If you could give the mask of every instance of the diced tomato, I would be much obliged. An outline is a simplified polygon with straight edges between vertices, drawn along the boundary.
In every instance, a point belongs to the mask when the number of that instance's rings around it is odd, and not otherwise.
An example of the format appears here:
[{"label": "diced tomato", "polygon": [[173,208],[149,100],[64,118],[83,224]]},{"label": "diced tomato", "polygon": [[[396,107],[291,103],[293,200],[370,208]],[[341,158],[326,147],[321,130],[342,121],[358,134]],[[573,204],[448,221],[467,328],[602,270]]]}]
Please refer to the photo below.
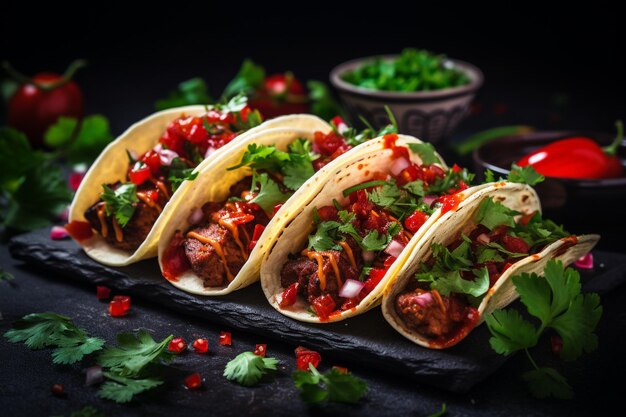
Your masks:
[{"label": "diced tomato", "polygon": [[339,373],[343,374],[347,374],[348,373],[348,369],[346,367],[334,366],[331,368]]},{"label": "diced tomato", "polygon": [[502,274],[503,273],[513,265],[512,263],[508,262],[503,266],[502,270]]},{"label": "diced tomato", "polygon": [[317,352],[306,348],[299,345],[295,350],[296,362],[296,366],[298,370],[309,371],[309,364],[312,364],[316,369],[321,361],[321,355]]},{"label": "diced tomato", "polygon": [[404,223],[405,227],[412,233],[416,233],[423,225],[428,219],[429,215],[419,210],[417,210],[407,217]]},{"label": "diced tomato", "polygon": [[208,340],[205,338],[199,338],[194,341],[192,345],[196,353],[204,354],[208,352]]},{"label": "diced tomato", "polygon": [[385,260],[383,264],[384,267],[388,269],[397,259],[396,257],[392,256],[388,256]]},{"label": "diced tomato", "polygon": [[159,192],[155,190],[149,190],[145,192],[145,195],[150,199],[155,202],[158,202],[159,198]]},{"label": "diced tomato", "polygon": [[332,131],[325,135],[321,132],[318,131],[314,133],[314,143],[318,149],[320,154],[327,156],[331,155],[341,146],[346,144],[345,139],[341,136],[333,131]]},{"label": "diced tomato", "polygon": [[503,245],[508,251],[518,253],[527,253],[530,251],[530,247],[522,238],[506,235],[502,237],[502,241]]},{"label": "diced tomato", "polygon": [[343,303],[341,307],[341,310],[344,311],[350,310],[358,305],[358,300],[353,299],[349,299]]},{"label": "diced tomato", "polygon": [[128,313],[130,306],[130,298],[127,296],[128,300],[123,299],[119,296],[115,296],[109,303],[109,312],[110,316],[115,317],[120,317],[124,316]]},{"label": "diced tomato", "polygon": [[408,148],[407,148],[403,146],[394,146],[392,149],[392,159],[395,159],[404,158],[410,161],[410,156]]},{"label": "diced tomato", "polygon": [[225,346],[231,346],[232,343],[232,339],[231,334],[232,333],[223,331],[221,332],[220,333],[219,340],[219,344]]},{"label": "diced tomato", "polygon": [[175,353],[180,353],[185,350],[187,346],[186,343],[182,337],[176,337],[171,340],[168,345],[168,350]]},{"label": "diced tomato", "polygon": [[351,146],[346,144],[342,144],[333,152],[331,156],[331,160],[333,160],[337,158],[343,154],[348,151],[352,148]]},{"label": "diced tomato", "polygon": [[281,297],[279,304],[280,307],[283,308],[293,305],[297,299],[298,288],[299,286],[298,282],[293,283],[282,292]]},{"label": "diced tomato", "polygon": [[452,168],[451,168],[453,172],[457,173],[462,171],[462,168],[455,163]]},{"label": "diced tomato", "polygon": [[187,136],[188,141],[194,144],[199,144],[206,141],[209,135],[207,131],[204,127],[200,118],[194,118],[194,123],[190,128]]},{"label": "diced tomato", "polygon": [[248,250],[252,251],[253,250],[260,237],[265,229],[265,226],[261,224],[256,224],[254,228],[252,239],[249,244]]},{"label": "diced tomato", "polygon": [[327,294],[316,297],[311,304],[314,311],[317,315],[319,319],[323,321],[328,319],[330,314],[336,310],[336,304],[333,298],[328,294]]},{"label": "diced tomato", "polygon": [[429,184],[433,182],[438,178],[444,178],[446,174],[443,169],[436,165],[424,165],[422,167],[423,179]]},{"label": "diced tomato", "polygon": [[160,173],[161,161],[159,154],[152,150],[150,150],[145,154],[141,157],[141,161],[145,163],[150,169],[152,175],[156,176]]},{"label": "diced tomato", "polygon": [[275,205],[273,209],[273,215],[275,215],[280,209],[283,205],[283,203],[282,203]]},{"label": "diced tomato", "polygon": [[202,384],[202,379],[200,374],[198,373],[194,373],[189,375],[184,379],[184,381],[185,387],[190,390],[194,390],[199,388]]},{"label": "diced tomato", "polygon": [[372,292],[380,282],[386,273],[388,269],[374,268],[370,272],[368,278],[364,283],[364,287],[359,294],[359,298],[361,299],[365,298],[368,294]]},{"label": "diced tomato", "polygon": [[563,346],[563,341],[561,337],[557,335],[552,335],[550,341],[551,339],[551,348],[552,352],[556,355],[558,355],[562,352]]},{"label": "diced tomato", "polygon": [[141,185],[151,177],[151,170],[148,165],[141,161],[137,161],[129,172],[129,177],[130,181],[137,185]]},{"label": "diced tomato", "polygon": [[74,220],[64,226],[69,235],[74,239],[80,242],[81,241],[91,238],[93,235],[92,226],[87,222]]},{"label": "diced tomato", "polygon": [[404,169],[397,178],[398,185],[402,186],[406,184],[417,180],[423,177],[421,169],[415,164],[411,164],[411,165]]},{"label": "diced tomato", "polygon": [[442,215],[449,211],[456,210],[458,206],[461,201],[458,194],[451,195],[446,195],[439,197],[437,201],[442,202],[441,211]]},{"label": "diced tomato", "polygon": [[180,231],[177,231],[163,254],[162,265],[162,275],[167,279],[174,282],[178,277],[191,268],[189,261],[185,253],[184,247],[181,245],[184,240],[184,237]]},{"label": "diced tomato", "polygon": [[519,224],[526,226],[535,214],[535,212],[530,212],[532,213],[524,214],[520,217]]},{"label": "diced tomato", "polygon": [[106,300],[110,298],[111,289],[109,287],[103,286],[96,286],[97,293],[96,294],[98,300]]},{"label": "diced tomato", "polygon": [[125,311],[129,311],[131,307],[131,297],[126,295],[117,295],[113,297],[113,300],[122,303],[122,307],[123,307]]},{"label": "diced tomato", "polygon": [[459,185],[457,189],[453,189],[449,190],[449,193],[454,194],[469,188],[468,184],[466,184],[463,180],[459,180]]},{"label": "diced tomato", "polygon": [[258,356],[265,357],[266,355],[267,345],[265,344],[256,344],[254,354]]},{"label": "diced tomato", "polygon": [[338,220],[338,214],[337,216],[338,210],[333,206],[323,206],[317,209],[318,213],[319,216],[322,221],[329,221],[334,220],[334,221]]},{"label": "diced tomato", "polygon": [[335,126],[336,126],[339,131],[341,132],[342,129],[341,128],[342,125],[347,126],[347,124],[343,119],[341,116],[336,116],[331,119],[331,123]]}]

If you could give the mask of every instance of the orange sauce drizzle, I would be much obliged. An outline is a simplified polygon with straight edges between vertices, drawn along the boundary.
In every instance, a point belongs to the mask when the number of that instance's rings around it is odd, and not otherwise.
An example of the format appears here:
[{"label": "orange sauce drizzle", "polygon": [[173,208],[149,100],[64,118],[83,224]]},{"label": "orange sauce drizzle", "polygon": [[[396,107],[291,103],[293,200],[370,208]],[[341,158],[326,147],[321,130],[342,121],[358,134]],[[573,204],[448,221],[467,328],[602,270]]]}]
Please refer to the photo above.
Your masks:
[{"label": "orange sauce drizzle", "polygon": [[123,233],[121,228],[115,217],[112,220],[113,227],[115,234],[116,239],[118,242],[122,242],[123,240]]},{"label": "orange sauce drizzle", "polygon": [[209,244],[213,247],[220,258],[224,266],[227,276],[228,282],[233,281],[234,277],[230,271],[229,267],[220,243],[210,238],[200,235],[195,232],[189,232],[186,237],[195,239],[205,244]]},{"label": "orange sauce drizzle", "polygon": [[219,219],[218,222],[221,226],[230,231],[238,246],[243,257],[247,262],[248,258],[248,254],[244,246],[239,237],[239,231],[238,226],[232,223],[227,221],[227,219]]},{"label": "orange sauce drizzle", "polygon": [[108,234],[108,227],[106,222],[105,213],[105,205],[100,205],[102,206],[97,209],[97,213],[101,228],[100,233],[105,239]]},{"label": "orange sauce drizzle", "polygon": [[347,242],[343,241],[337,243],[343,248],[347,255],[351,264],[355,269],[357,268],[353,252]]},{"label": "orange sauce drizzle", "polygon": [[138,199],[145,203],[148,207],[152,208],[156,208],[156,210],[160,213],[162,212],[162,208],[153,200],[147,196],[143,193],[138,192],[137,195]]}]

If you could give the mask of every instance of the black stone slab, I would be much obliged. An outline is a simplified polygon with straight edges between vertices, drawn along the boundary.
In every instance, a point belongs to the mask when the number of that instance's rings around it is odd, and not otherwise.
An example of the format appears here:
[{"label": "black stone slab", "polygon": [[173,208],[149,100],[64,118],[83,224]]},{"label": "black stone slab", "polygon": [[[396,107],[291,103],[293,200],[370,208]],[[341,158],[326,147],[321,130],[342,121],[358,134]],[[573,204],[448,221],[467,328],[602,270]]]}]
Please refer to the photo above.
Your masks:
[{"label": "black stone slab", "polygon": [[[411,378],[416,381],[455,392],[465,392],[500,367],[507,358],[494,353],[488,343],[489,335],[485,325],[478,328],[465,340],[453,348],[441,351],[425,349],[411,343],[399,335],[386,323],[379,308],[344,322],[321,325],[314,325],[298,322],[281,315],[268,304],[258,283],[230,295],[221,297],[204,297],[188,294],[170,285],[161,275],[155,260],[144,261],[127,267],[117,268],[103,266],[92,260],[71,240],[54,241],[49,238],[49,229],[15,237],[10,244],[11,255],[31,265],[45,267],[70,278],[108,286],[117,290],[151,300],[171,309],[248,332],[295,344],[301,344],[350,362]],[[626,257],[612,254],[610,264],[598,269],[601,273],[617,268],[626,269]],[[612,280],[608,286],[598,285],[602,280],[593,280],[594,290],[601,292],[608,291],[623,282],[624,273],[611,275],[623,278]],[[599,274],[585,271],[583,278],[588,280]],[[603,256],[600,252],[596,257],[602,261]]]}]

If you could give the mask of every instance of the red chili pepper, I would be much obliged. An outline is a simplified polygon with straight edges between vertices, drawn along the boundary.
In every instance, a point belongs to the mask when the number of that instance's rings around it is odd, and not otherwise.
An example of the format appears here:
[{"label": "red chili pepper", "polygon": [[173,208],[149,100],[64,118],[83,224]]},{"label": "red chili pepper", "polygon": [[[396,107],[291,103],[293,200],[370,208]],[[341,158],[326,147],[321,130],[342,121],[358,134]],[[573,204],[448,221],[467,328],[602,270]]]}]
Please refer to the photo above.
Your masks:
[{"label": "red chili pepper", "polygon": [[623,124],[619,120],[616,124],[618,133],[613,143],[607,147],[602,148],[592,139],[584,137],[572,137],[553,142],[527,155],[518,161],[516,165],[523,166],[532,165],[536,171],[546,176],[567,178],[586,179],[614,178],[622,176],[624,170],[620,160],[616,155],[623,138]]}]

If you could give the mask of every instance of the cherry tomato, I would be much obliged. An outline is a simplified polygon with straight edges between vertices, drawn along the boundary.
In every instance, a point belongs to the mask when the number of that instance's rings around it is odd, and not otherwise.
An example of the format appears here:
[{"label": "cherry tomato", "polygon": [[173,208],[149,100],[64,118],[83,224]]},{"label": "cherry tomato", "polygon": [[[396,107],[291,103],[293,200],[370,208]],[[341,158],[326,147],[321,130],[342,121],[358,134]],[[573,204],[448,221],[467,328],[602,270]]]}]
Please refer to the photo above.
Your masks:
[{"label": "cherry tomato", "polygon": [[[25,133],[35,147],[43,147],[43,137],[48,127],[55,123],[60,116],[79,118],[83,116],[83,97],[78,85],[69,78],[78,67],[73,65],[66,75],[45,72],[36,74],[29,82],[24,82],[17,90],[9,100],[7,118],[8,124]],[[23,80],[27,78],[16,73],[16,78]]]}]

